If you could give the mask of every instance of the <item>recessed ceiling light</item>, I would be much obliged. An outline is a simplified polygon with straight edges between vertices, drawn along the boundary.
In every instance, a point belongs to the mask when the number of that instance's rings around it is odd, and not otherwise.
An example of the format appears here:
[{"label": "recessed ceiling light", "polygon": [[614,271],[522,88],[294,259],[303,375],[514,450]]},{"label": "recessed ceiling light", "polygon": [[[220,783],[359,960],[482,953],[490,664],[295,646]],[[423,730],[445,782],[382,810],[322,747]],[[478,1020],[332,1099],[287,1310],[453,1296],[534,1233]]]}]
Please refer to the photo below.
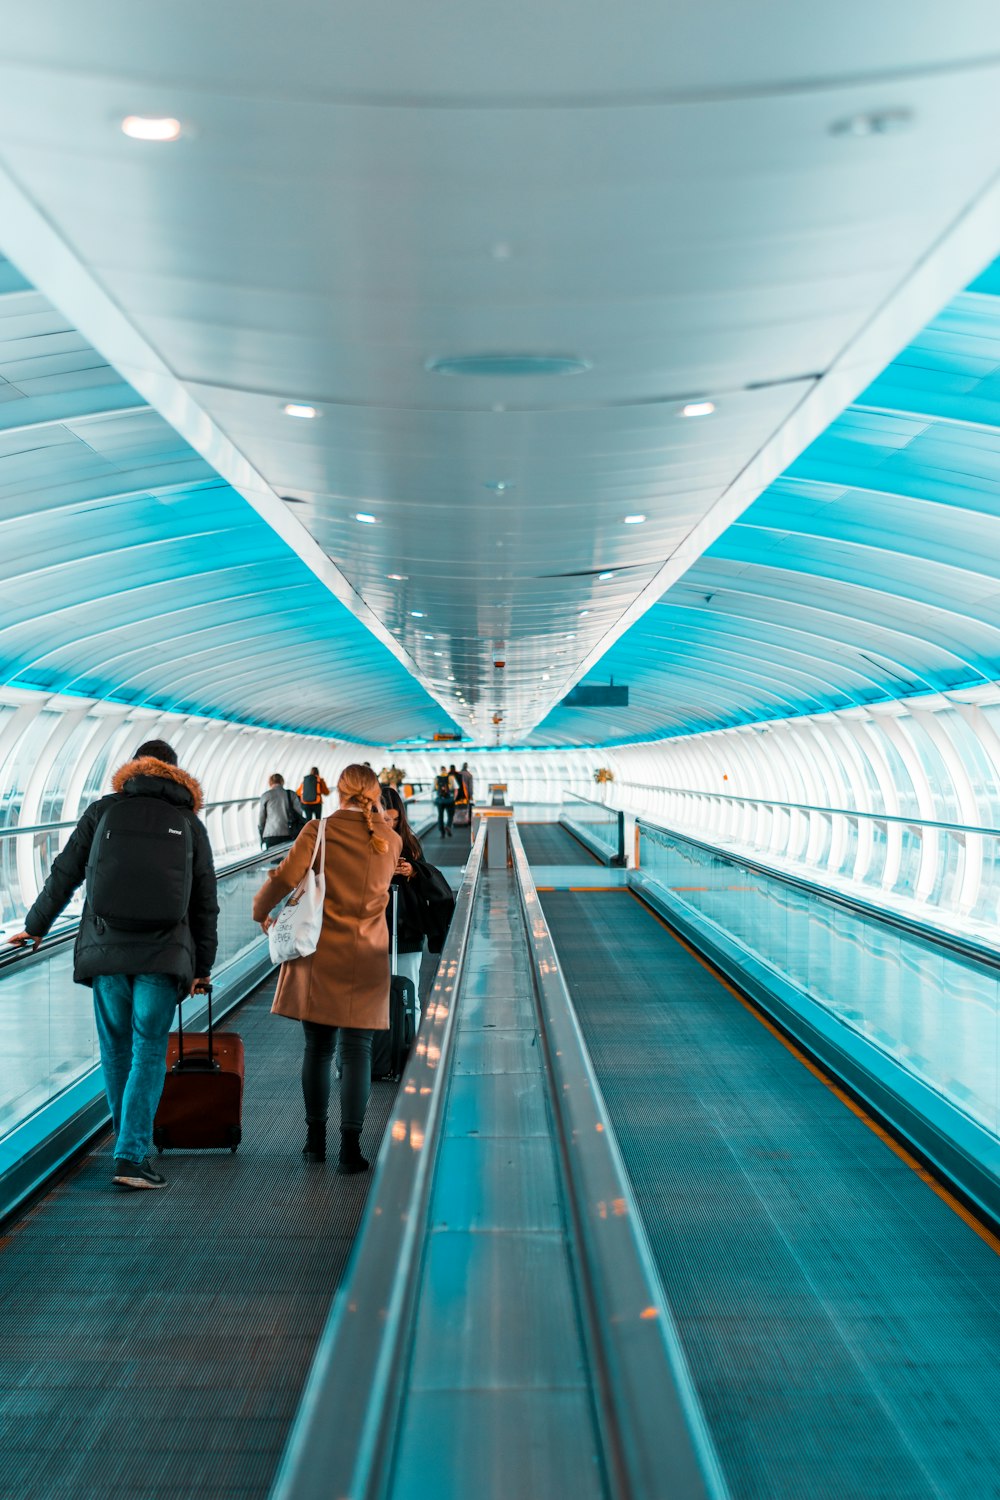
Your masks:
[{"label": "recessed ceiling light", "polygon": [[434,638],[433,634],[425,633],[424,638],[427,640],[433,640]]},{"label": "recessed ceiling light", "polygon": [[436,657],[442,657],[444,653],[441,651],[436,651],[432,654]]},{"label": "recessed ceiling light", "polygon": [[606,571],[601,573],[597,576],[599,581],[605,581],[614,577],[614,571]]},{"label": "recessed ceiling light", "polygon": [[284,413],[291,417],[305,419],[310,419],[315,418],[318,414],[316,408],[310,405],[298,403],[286,403],[283,408]]},{"label": "recessed ceiling light", "polygon": [[646,521],[646,516],[643,514],[634,514],[624,517],[624,523],[629,525],[640,524]]},{"label": "recessed ceiling light", "polygon": [[516,487],[514,481],[498,480],[493,481],[485,481],[483,486],[487,489],[498,493],[503,493]]},{"label": "recessed ceiling light", "polygon": [[546,681],[550,680],[550,674],[544,673],[541,680]]},{"label": "recessed ceiling light", "polygon": [[425,618],[425,612],[417,611],[410,611],[411,617],[420,619]]},{"label": "recessed ceiling light", "polygon": [[403,575],[396,573],[387,574],[387,578],[394,581],[405,581],[408,579],[408,575]]},{"label": "recessed ceiling light", "polygon": [[121,130],[130,138],[148,142],[169,142],[177,140],[181,136],[182,130],[180,121],[172,117],[148,117],[136,115],[128,115],[121,121]]},{"label": "recessed ceiling light", "polygon": [[369,513],[356,513],[354,519],[359,522],[365,524],[376,524],[377,517]]},{"label": "recessed ceiling light", "polygon": [[425,367],[429,372],[452,376],[470,376],[490,378],[511,378],[567,375],[581,373],[590,368],[588,361],[575,356],[521,352],[484,352],[432,358],[427,361]]},{"label": "recessed ceiling light", "polygon": [[914,115],[911,109],[898,107],[883,110],[862,112],[836,120],[829,128],[831,133],[838,136],[864,137],[894,133],[907,129],[914,123]]},{"label": "recessed ceiling light", "polygon": [[692,402],[684,405],[681,410],[681,415],[685,417],[694,417],[705,416],[711,414],[715,411],[715,404],[711,401],[704,401]]},{"label": "recessed ceiling light", "polygon": [[589,609],[584,609],[579,611],[580,618],[589,615]]}]

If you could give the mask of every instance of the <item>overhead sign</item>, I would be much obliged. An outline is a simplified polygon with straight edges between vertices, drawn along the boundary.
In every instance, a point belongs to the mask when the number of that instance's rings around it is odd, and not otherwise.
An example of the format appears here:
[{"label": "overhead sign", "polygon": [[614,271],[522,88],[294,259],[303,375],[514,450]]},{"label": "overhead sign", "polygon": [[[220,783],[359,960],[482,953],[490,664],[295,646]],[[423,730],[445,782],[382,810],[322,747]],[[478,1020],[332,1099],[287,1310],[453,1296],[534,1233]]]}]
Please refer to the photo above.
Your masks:
[{"label": "overhead sign", "polygon": [[562,707],[575,708],[627,707],[629,703],[629,687],[610,684],[577,684],[561,702]]}]

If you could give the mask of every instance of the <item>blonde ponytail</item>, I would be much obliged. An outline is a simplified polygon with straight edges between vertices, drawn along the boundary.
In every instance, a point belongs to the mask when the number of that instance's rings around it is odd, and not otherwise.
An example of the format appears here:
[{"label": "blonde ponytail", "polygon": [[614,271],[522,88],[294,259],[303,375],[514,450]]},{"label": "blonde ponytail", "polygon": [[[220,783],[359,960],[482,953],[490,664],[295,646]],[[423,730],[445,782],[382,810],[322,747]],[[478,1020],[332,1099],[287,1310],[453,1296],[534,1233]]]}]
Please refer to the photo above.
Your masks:
[{"label": "blonde ponytail", "polygon": [[372,848],[381,854],[387,852],[389,847],[387,839],[376,830],[375,808],[380,804],[381,788],[375,773],[367,766],[352,763],[341,772],[338,782],[338,792],[347,803],[356,807],[364,813]]}]

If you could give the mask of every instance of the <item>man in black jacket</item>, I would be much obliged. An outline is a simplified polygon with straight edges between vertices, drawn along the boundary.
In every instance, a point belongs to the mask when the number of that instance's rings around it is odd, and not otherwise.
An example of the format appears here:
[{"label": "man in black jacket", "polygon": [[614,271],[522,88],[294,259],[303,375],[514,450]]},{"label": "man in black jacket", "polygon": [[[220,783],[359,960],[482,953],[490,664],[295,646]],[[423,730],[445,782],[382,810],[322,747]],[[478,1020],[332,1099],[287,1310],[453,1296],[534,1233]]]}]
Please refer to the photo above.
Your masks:
[{"label": "man in black jacket", "polygon": [[113,1182],[128,1188],[159,1188],[166,1182],[148,1161],[153,1120],[164,1083],[167,1039],[180,996],[206,990],[216,954],[218,906],[215,871],[207,832],[197,816],[203,798],[197,781],[178,767],[175,751],[163,741],[149,741],[113,776],[113,792],[88,806],[26,918],[25,929],[9,942],[37,946],[86,878],[88,891],[74,950],[74,979],[92,986],[105,1085],[116,1138]]}]

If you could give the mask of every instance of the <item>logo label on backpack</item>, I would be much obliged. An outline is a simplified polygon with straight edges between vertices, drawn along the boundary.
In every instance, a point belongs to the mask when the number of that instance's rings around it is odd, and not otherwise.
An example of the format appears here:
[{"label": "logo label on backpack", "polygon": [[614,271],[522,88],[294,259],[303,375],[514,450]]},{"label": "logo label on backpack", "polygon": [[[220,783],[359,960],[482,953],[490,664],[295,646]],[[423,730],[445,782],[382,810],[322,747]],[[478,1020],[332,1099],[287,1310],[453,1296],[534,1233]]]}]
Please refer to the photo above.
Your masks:
[{"label": "logo label on backpack", "polygon": [[193,836],[187,820],[179,826],[173,822],[179,813],[161,798],[129,795],[113,800],[100,819],[88,862],[86,882],[88,905],[99,923],[126,932],[166,932],[186,921],[193,885]]}]

